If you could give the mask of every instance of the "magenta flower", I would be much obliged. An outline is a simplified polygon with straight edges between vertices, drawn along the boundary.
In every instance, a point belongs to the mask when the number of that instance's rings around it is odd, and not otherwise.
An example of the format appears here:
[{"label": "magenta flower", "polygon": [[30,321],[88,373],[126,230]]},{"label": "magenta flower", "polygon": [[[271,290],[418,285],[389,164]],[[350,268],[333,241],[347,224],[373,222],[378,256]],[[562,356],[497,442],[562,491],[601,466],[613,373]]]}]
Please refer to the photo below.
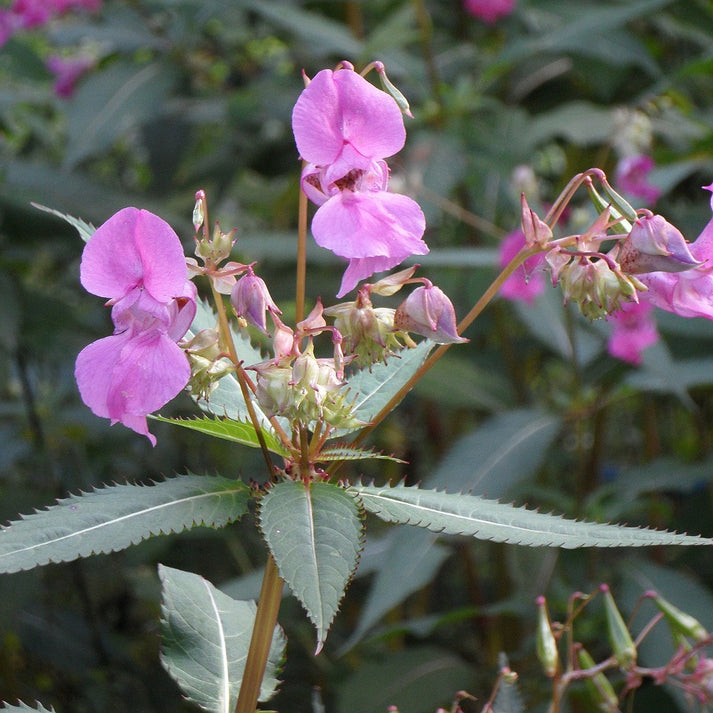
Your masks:
[{"label": "magenta flower", "polygon": [[[530,304],[545,290],[545,276],[541,266],[545,260],[545,253],[540,253],[529,258],[508,277],[500,288],[500,293],[504,298],[514,301],[520,301]],[[507,234],[501,243],[499,259],[500,267],[504,268],[526,244],[525,234],[519,229]]]},{"label": "magenta flower", "polygon": [[387,191],[389,170],[384,160],[402,148],[406,139],[401,111],[392,96],[376,88],[349,67],[335,71],[324,70],[316,75],[299,97],[293,111],[293,130],[300,155],[307,163],[302,174],[302,187],[306,195],[319,206],[312,223],[312,234],[318,244],[349,260],[338,295],[342,296],[375,272],[390,269],[408,257],[428,253],[428,248],[422,239],[425,228],[425,219],[419,205],[409,197]]},{"label": "magenta flower", "polygon": [[58,55],[51,55],[47,58],[46,65],[50,72],[55,75],[54,92],[59,96],[63,98],[68,98],[74,93],[75,85],[84,73],[94,65],[94,60],[88,57],[77,56],[69,58]]},{"label": "magenta flower", "polygon": [[176,343],[188,330],[196,311],[196,288],[187,278],[186,264],[180,240],[168,224],[152,213],[134,208],[124,208],[98,228],[85,247],[80,268],[80,280],[89,293],[109,298],[115,330],[113,335],[94,342],[81,351],[76,360],[75,376],[83,401],[97,416],[109,418],[112,424],[118,422],[145,436],[155,445],[156,439],[148,430],[146,416],[174,398],[186,385],[190,377],[190,366],[183,351]]},{"label": "magenta flower", "polygon": [[[677,314],[683,317],[704,317],[713,320],[713,219],[711,219],[696,240],[689,245],[690,254],[702,265],[680,272],[653,272],[640,274],[636,277],[649,289],[639,295],[642,299],[657,307]],[[707,190],[713,191],[713,184],[703,187]],[[713,197],[710,204],[713,210]]]},{"label": "magenta flower", "polygon": [[515,0],[464,0],[464,7],[467,12],[489,24],[493,24],[501,17],[509,15],[513,12],[515,4]]},{"label": "magenta flower", "polygon": [[424,284],[412,291],[396,310],[394,316],[394,328],[398,331],[407,331],[424,336],[439,344],[465,343],[469,340],[458,335],[455,311],[450,300],[441,289],[431,283],[427,280],[423,280]]},{"label": "magenta flower", "polygon": [[266,283],[258,276],[254,272],[251,266],[248,266],[247,271],[235,284],[231,292],[230,301],[237,315],[264,333],[267,333],[266,311],[279,315],[281,312],[269,293]]},{"label": "magenta flower", "polygon": [[616,168],[616,182],[622,191],[633,197],[642,199],[652,206],[661,195],[661,189],[649,182],[648,177],[655,165],[651,157],[644,155],[638,155],[622,158]]},{"label": "magenta flower", "polygon": [[657,342],[659,337],[655,321],[652,314],[653,306],[644,302],[627,302],[622,304],[620,310],[608,316],[606,320],[614,325],[607,344],[608,352],[613,356],[634,365],[641,364],[643,351]]}]

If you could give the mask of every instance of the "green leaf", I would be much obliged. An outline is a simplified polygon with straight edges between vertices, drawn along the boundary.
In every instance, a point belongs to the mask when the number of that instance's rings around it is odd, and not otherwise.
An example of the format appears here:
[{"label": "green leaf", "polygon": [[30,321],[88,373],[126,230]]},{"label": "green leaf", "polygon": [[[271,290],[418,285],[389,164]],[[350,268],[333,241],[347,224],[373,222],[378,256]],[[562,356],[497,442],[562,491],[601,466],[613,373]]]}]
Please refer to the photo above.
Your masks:
[{"label": "green leaf", "polygon": [[[243,675],[255,618],[256,606],[254,602],[235,600],[218,590],[209,582],[198,575],[159,565],[159,574],[162,585],[162,636],[161,659],[163,665],[188,698],[212,713],[232,713],[235,707]],[[277,679],[286,643],[280,627],[276,626],[260,691],[260,701],[266,701],[275,693],[279,683]]]},{"label": "green leaf", "polygon": [[414,486],[378,487],[371,485],[358,484],[349,487],[360,496],[366,510],[389,522],[416,525],[438,533],[473,536],[479,539],[531,546],[545,546],[566,548],[593,547],[638,547],[656,545],[713,545],[713,539],[642,528],[571,520],[467,494],[421,489]]},{"label": "green leaf", "polygon": [[[176,425],[229,441],[255,448],[260,448],[258,437],[255,429],[251,423],[225,418],[198,417],[189,419],[179,418],[169,418],[156,415],[151,418],[160,421]],[[268,449],[276,454],[285,456],[289,454],[274,433],[263,431],[263,435]],[[363,457],[378,457],[378,455],[367,456]]]},{"label": "green leaf", "polygon": [[132,484],[115,485],[59,500],[56,505],[24,517],[0,530],[0,572],[11,573],[54,562],[66,562],[82,557],[121,550],[153,536],[179,532],[198,526],[217,528],[239,519],[247,510],[251,490],[242,482],[215,476],[200,476],[188,474],[148,486]]},{"label": "green leaf", "polygon": [[392,707],[397,710],[425,712],[443,708],[450,709],[455,692],[473,685],[475,674],[474,669],[451,652],[431,646],[423,647],[416,646],[400,651],[391,651],[383,658],[370,657],[341,687],[338,694],[337,713],[382,713]]},{"label": "green leaf", "polygon": [[396,355],[390,358],[386,364],[381,363],[373,365],[371,370],[364,369],[347,378],[349,400],[354,402],[354,414],[357,419],[366,423],[370,422],[398,391],[413,375],[423,363],[434,346],[433,342],[426,340],[413,349],[403,349]]},{"label": "green leaf", "polygon": [[518,482],[533,476],[541,465],[549,447],[560,430],[560,422],[558,418],[542,410],[525,408],[506,412],[492,417],[475,430],[461,438],[446,455],[428,480],[428,485],[432,487],[447,487],[453,490],[469,490],[493,498],[501,497]]},{"label": "green leaf", "polygon": [[116,140],[142,123],[159,115],[164,109],[168,97],[177,79],[176,71],[169,64],[156,62],[143,65],[118,62],[112,64],[105,70],[92,73],[80,85],[67,110],[68,140],[65,161],[65,168],[74,167],[84,159],[106,151]]},{"label": "green leaf", "polygon": [[80,218],[65,214],[53,209],[36,203],[32,203],[33,207],[56,216],[69,224],[77,230],[81,239],[86,243],[91,238],[96,229],[92,224],[87,222]]},{"label": "green leaf", "polygon": [[261,501],[259,521],[262,532],[283,578],[303,605],[317,630],[317,652],[321,649],[346,587],[357,565],[363,534],[363,518],[357,498],[336,484],[321,482],[282,481],[271,488]]},{"label": "green leaf", "polygon": [[37,707],[32,708],[21,701],[16,705],[11,705],[4,703],[2,708],[0,710],[12,712],[13,711],[18,711],[16,712],[25,711],[23,712],[32,711],[42,713],[54,713],[55,709],[53,708],[47,709],[39,703],[35,703]]}]

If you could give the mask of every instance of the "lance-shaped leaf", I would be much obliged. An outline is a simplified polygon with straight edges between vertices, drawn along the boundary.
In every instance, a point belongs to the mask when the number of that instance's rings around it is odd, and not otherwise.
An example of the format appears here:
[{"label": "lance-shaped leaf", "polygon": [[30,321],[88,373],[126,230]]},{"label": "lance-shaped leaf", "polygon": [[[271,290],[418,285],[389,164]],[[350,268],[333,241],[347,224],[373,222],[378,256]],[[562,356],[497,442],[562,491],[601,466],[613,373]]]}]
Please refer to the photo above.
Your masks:
[{"label": "lance-shaped leaf", "polygon": [[421,489],[415,486],[377,487],[372,485],[358,484],[349,488],[359,494],[366,510],[389,522],[416,525],[438,533],[473,536],[479,539],[531,546],[547,546],[567,548],[592,547],[636,547],[656,545],[712,545],[713,539],[642,528],[572,520],[467,494]]},{"label": "lance-shaped leaf", "polygon": [[347,379],[348,400],[354,402],[354,417],[365,423],[370,422],[389,401],[407,382],[416,372],[423,363],[435,344],[427,339],[413,349],[402,349],[397,355],[390,357],[387,363],[374,364],[370,369],[360,370]]},{"label": "lance-shaped leaf", "polygon": [[26,713],[31,710],[35,713],[56,713],[54,708],[47,709],[38,702],[35,707],[31,707],[22,702],[19,702],[15,705],[4,703],[0,711],[8,711],[9,713],[16,712],[22,712]]},{"label": "lance-shaped leaf", "polygon": [[201,525],[218,528],[238,519],[246,512],[250,495],[250,488],[242,482],[215,476],[200,476],[188,474],[163,481],[150,486],[131,484],[115,485],[59,500],[56,505],[24,517],[0,530],[0,572],[10,573],[54,562],[64,562],[91,555],[121,550],[152,536],[178,532]]},{"label": "lance-shaped leaf", "polygon": [[43,205],[35,203],[30,204],[35,208],[51,214],[65,221],[77,230],[82,240],[86,243],[92,236],[96,229],[92,224],[87,222],[80,218],[69,215]]},{"label": "lance-shaped leaf", "polygon": [[284,481],[271,488],[260,503],[260,527],[282,577],[305,608],[317,631],[317,653],[321,649],[346,587],[357,565],[363,534],[363,516],[356,496],[333,483]]},{"label": "lance-shaped leaf", "polygon": [[[159,415],[151,417],[156,420],[176,425],[219,438],[258,449],[260,445],[256,431],[251,422],[238,421],[227,418],[200,417],[188,419],[163,417]],[[263,430],[263,435],[268,449],[277,455],[288,456],[288,452],[272,431]]]},{"label": "lance-shaped leaf", "polygon": [[324,447],[319,454],[319,462],[364,460],[375,459],[388,460],[393,462],[402,463],[406,462],[392,455],[385,454],[374,450],[355,447],[348,444],[334,444],[336,445]]},{"label": "lance-shaped leaf", "polygon": [[[159,565],[159,573],[162,584],[162,663],[188,698],[212,713],[230,713],[234,711],[243,676],[255,618],[256,606],[254,602],[235,600],[217,589],[202,576]],[[259,701],[266,701],[275,693],[278,685],[277,677],[284,654],[285,638],[279,626],[275,626],[265,673],[260,687]]]}]

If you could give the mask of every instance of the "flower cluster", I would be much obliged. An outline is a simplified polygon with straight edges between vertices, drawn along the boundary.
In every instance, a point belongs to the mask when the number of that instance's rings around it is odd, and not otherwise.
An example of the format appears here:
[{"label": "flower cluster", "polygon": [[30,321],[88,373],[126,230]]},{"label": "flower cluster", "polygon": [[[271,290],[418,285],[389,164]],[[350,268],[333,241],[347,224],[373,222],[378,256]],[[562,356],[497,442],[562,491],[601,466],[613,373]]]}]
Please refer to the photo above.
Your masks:
[{"label": "flower cluster", "polygon": [[101,6],[101,0],[13,0],[12,4],[7,8],[0,9],[0,47],[16,32],[25,29],[30,29],[45,25],[52,19],[72,10],[83,9],[96,12]]},{"label": "flower cluster", "polygon": [[291,119],[299,155],[307,164],[302,171],[302,188],[309,199],[319,206],[312,223],[312,233],[317,243],[349,261],[338,293],[340,297],[352,290],[360,281],[376,272],[391,269],[408,257],[427,253],[428,249],[422,239],[426,221],[418,204],[410,198],[387,190],[389,170],[385,160],[399,151],[405,143],[405,130],[401,110],[393,97],[376,88],[354,71],[353,66],[343,61],[340,69],[320,71],[308,84],[296,102]]},{"label": "flower cluster", "polygon": [[80,269],[81,284],[91,293],[108,299],[115,328],[113,335],[94,342],[83,349],[76,359],[75,374],[82,400],[97,415],[118,422],[145,436],[155,445],[156,439],[148,430],[146,415],[159,408],[177,395],[186,385],[190,377],[190,366],[183,351],[177,344],[189,328],[196,311],[196,288],[187,278],[186,264],[180,240],[168,224],[160,218],[144,210],[124,208],[97,229],[85,246]]}]

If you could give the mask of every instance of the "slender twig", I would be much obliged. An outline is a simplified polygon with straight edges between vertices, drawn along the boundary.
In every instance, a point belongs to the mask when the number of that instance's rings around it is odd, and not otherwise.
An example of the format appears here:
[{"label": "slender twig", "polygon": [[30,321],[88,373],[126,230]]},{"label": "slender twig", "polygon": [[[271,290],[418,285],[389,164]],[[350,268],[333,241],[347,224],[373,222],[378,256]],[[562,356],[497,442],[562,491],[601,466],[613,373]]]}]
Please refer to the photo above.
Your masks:
[{"label": "slender twig", "polygon": [[297,255],[296,278],[295,319],[296,323],[302,321],[305,315],[305,297],[306,275],[306,244],[308,213],[308,200],[304,191],[300,190],[299,196],[298,217],[298,232]]}]

